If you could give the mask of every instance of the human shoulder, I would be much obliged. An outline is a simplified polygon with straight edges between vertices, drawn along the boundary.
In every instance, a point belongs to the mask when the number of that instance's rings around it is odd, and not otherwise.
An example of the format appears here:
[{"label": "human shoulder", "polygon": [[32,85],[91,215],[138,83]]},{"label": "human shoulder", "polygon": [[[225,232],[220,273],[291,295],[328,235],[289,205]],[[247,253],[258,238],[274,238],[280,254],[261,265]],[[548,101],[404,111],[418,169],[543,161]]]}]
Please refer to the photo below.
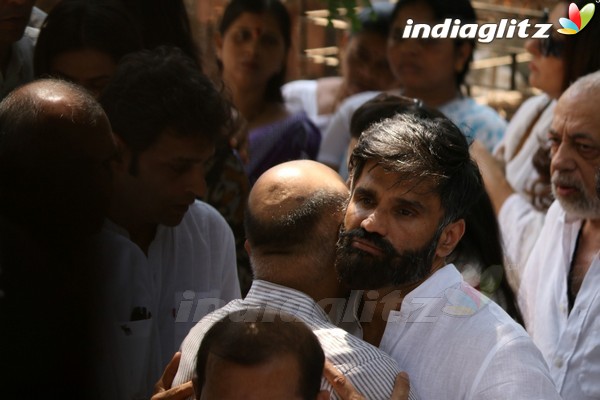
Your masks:
[{"label": "human shoulder", "polygon": [[211,205],[200,200],[196,200],[193,204],[191,204],[179,227],[196,227],[201,229],[220,230],[229,230],[229,226],[223,216]]}]

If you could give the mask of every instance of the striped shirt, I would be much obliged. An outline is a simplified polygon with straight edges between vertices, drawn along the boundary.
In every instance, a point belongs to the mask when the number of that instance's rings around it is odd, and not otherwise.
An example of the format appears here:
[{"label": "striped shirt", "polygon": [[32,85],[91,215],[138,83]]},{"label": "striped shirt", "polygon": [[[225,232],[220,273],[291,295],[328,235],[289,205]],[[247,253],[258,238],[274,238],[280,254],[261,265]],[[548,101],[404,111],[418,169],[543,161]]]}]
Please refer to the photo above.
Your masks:
[{"label": "striped shirt", "polygon": [[[255,280],[245,300],[233,300],[225,306],[206,316],[192,329],[181,346],[182,356],[179,367],[173,386],[179,385],[193,378],[196,364],[196,355],[203,337],[212,325],[229,313],[250,308],[266,308],[287,313],[298,318],[311,328],[320,341],[326,357],[337,369],[347,377],[357,390],[370,400],[388,400],[393,389],[394,379],[400,370],[397,363],[390,357],[375,347],[361,340],[332,324],[324,310],[311,298],[302,292],[265,281]],[[331,385],[323,378],[322,389],[331,391]],[[332,393],[331,399],[338,399],[338,396]],[[409,399],[414,400],[417,398],[411,393]]]}]

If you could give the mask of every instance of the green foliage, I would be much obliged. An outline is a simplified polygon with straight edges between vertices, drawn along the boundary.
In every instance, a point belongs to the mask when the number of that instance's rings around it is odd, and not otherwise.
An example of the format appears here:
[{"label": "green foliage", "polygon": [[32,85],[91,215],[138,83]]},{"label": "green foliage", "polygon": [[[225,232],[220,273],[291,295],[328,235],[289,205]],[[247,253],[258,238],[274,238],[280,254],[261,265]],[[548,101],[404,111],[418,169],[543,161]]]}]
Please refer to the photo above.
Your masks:
[{"label": "green foliage", "polygon": [[[326,0],[329,13],[329,26],[333,26],[332,21],[334,19],[345,19],[350,23],[353,31],[360,29],[360,23],[357,17],[356,8],[357,6],[367,7],[371,6],[371,0]],[[340,10],[345,10],[345,15],[340,14]]]}]

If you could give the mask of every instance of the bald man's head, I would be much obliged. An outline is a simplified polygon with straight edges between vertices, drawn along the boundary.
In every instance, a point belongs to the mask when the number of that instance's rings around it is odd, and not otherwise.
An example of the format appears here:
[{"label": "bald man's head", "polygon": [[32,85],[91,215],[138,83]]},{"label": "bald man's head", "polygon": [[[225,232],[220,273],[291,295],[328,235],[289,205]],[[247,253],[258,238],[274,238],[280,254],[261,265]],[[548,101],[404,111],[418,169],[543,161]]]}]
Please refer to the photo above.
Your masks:
[{"label": "bald man's head", "polygon": [[246,236],[252,250],[251,258],[256,277],[260,279],[277,272],[268,261],[276,256],[278,264],[282,257],[293,257],[289,261],[297,261],[301,258],[309,258],[318,263],[328,263],[334,251],[338,228],[343,216],[343,209],[349,193],[345,184],[337,173],[322,164],[307,159],[280,164],[265,172],[257,181],[250,192],[245,220]]},{"label": "bald man's head", "polygon": [[87,93],[73,84],[54,80],[40,80],[24,86],[12,92],[0,104],[0,200],[3,215],[31,227],[40,227],[56,223],[78,233],[88,233],[99,228],[107,206],[110,192],[110,180],[108,160],[116,155],[116,149],[109,122],[99,104]]}]

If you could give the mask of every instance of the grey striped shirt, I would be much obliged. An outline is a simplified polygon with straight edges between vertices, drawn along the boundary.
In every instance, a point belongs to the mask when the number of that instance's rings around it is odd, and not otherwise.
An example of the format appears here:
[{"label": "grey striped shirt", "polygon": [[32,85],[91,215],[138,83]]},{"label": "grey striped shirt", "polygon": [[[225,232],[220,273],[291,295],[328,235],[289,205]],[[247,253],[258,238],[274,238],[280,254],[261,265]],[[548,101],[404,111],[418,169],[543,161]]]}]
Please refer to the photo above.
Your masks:
[{"label": "grey striped shirt", "polygon": [[[251,308],[267,308],[293,315],[310,327],[319,339],[327,359],[350,380],[357,390],[368,399],[381,400],[389,400],[392,391],[395,377],[400,370],[396,362],[390,357],[375,347],[361,340],[332,324],[323,309],[312,299],[302,292],[265,281],[255,280],[245,300],[233,300],[225,306],[206,316],[193,328],[185,339],[181,347],[182,357],[173,385],[178,385],[190,380],[194,374],[197,352],[203,337],[213,324],[231,312]],[[331,392],[331,385],[323,378],[322,388]],[[339,399],[333,392],[331,399]],[[411,392],[410,400],[416,399]]]}]

